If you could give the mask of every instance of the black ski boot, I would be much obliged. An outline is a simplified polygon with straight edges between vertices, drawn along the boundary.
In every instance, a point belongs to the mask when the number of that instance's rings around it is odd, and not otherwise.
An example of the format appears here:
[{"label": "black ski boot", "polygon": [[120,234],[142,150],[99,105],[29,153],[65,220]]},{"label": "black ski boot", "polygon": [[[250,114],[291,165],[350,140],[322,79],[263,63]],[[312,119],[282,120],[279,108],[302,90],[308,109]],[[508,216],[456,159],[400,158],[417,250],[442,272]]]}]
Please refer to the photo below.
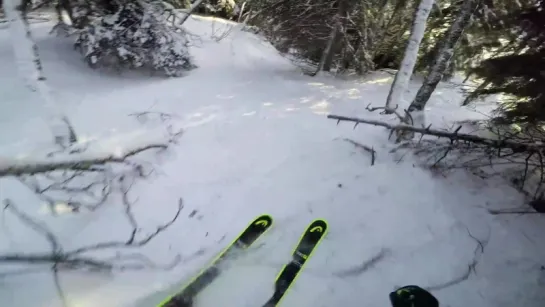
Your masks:
[{"label": "black ski boot", "polygon": [[425,290],[417,286],[413,285],[407,285],[409,286],[402,287],[393,292],[389,295],[391,303],[393,307],[439,307],[439,302],[432,294]]}]

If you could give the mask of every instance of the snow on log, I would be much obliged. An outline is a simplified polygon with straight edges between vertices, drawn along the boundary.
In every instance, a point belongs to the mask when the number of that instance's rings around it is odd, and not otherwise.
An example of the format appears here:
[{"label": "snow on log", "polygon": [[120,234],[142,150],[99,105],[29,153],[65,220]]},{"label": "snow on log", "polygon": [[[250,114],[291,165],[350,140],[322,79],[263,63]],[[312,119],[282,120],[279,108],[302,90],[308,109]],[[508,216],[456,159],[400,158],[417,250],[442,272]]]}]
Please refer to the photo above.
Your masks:
[{"label": "snow on log", "polygon": [[181,133],[173,134],[164,133],[164,129],[158,129],[156,130],[138,130],[124,134],[117,134],[108,138],[103,138],[83,143],[78,143],[69,148],[61,153],[52,155],[45,153],[24,154],[14,157],[0,157],[0,177],[42,173],[58,170],[87,170],[92,171],[95,166],[110,163],[122,163],[128,158],[144,151],[152,149],[166,149],[170,144],[174,142]]}]

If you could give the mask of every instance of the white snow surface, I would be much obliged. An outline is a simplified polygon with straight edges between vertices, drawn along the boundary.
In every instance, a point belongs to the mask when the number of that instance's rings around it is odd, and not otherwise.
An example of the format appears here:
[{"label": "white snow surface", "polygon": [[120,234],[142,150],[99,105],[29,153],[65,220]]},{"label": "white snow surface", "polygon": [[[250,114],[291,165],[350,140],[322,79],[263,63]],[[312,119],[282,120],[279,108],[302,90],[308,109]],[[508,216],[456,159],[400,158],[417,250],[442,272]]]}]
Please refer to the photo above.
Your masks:
[{"label": "white snow surface", "polygon": [[[154,306],[177,289],[230,241],[255,216],[265,212],[275,217],[271,231],[245,254],[231,263],[222,276],[197,298],[197,307],[223,306],[228,307],[261,306],[273,290],[273,281],[307,224],[314,218],[326,218],[331,229],[281,305],[289,307],[322,306],[389,306],[388,293],[398,286],[410,284],[431,287],[443,306],[515,307],[542,307],[545,300],[545,251],[542,238],[545,231],[541,215],[490,215],[486,210],[522,207],[524,198],[502,181],[478,179],[460,171],[443,178],[417,166],[417,161],[408,153],[401,160],[388,152],[393,146],[385,129],[326,120],[327,113],[380,119],[382,115],[365,111],[367,104],[383,105],[394,76],[379,72],[366,77],[335,78],[330,76],[306,77],[256,35],[239,31],[237,25],[224,40],[217,42],[218,29],[233,27],[231,23],[211,19],[191,17],[187,23],[189,30],[203,39],[190,49],[200,67],[181,78],[165,79],[134,73],[114,75],[88,69],[68,41],[47,35],[51,22],[32,25],[50,86],[58,93],[58,103],[73,123],[79,138],[93,139],[100,135],[143,128],[127,114],[145,111],[176,113],[186,132],[168,155],[152,160],[160,172],[133,187],[134,211],[143,235],[154,231],[156,226],[172,217],[180,196],[186,204],[179,220],[160,236],[138,251],[159,265],[168,263],[179,254],[182,262],[170,270],[153,269],[106,274],[63,270],[59,278],[69,307]],[[43,114],[44,108],[18,79],[8,31],[0,29],[0,157],[10,157],[33,150],[51,140]],[[122,214],[123,208],[115,200],[96,211],[48,216],[41,201],[13,177],[0,179],[0,199],[9,198],[29,215],[40,219],[53,230],[66,250],[102,241],[127,239],[130,228]],[[52,278],[46,267],[0,264],[0,306],[62,306]],[[0,222],[0,253],[47,252],[50,246],[44,237],[18,222],[8,211],[4,213]],[[458,107],[462,97],[451,85],[441,83],[425,109],[428,122],[445,128],[457,120],[483,117],[480,113]],[[344,138],[375,147],[378,161],[371,167],[369,153],[361,151]],[[25,267],[37,270],[23,274],[5,274]],[[409,87],[413,94],[420,85],[414,80]],[[113,257],[103,252],[92,256]],[[118,253],[135,253],[134,249]]]}]

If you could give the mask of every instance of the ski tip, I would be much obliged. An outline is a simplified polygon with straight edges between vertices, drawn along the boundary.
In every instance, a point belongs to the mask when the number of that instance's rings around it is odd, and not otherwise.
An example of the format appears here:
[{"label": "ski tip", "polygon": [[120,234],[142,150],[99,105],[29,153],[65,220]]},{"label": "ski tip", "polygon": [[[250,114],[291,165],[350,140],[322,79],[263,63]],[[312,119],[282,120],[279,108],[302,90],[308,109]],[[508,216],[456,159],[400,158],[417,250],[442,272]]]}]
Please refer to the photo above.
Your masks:
[{"label": "ski tip", "polygon": [[327,220],[319,218],[315,219],[310,223],[313,224],[321,224],[325,225],[329,224],[327,222]]},{"label": "ski tip", "polygon": [[327,225],[327,220],[325,219],[319,218],[314,219],[312,222],[319,222],[326,223]]},{"label": "ski tip", "polygon": [[273,219],[271,215],[266,214],[262,214],[254,219],[254,220],[251,224],[259,225],[264,227],[268,227],[273,223]]},{"label": "ski tip", "polygon": [[314,219],[310,224],[308,227],[309,231],[312,232],[323,232],[323,233],[327,232],[328,228],[328,224],[326,220],[324,219]]}]

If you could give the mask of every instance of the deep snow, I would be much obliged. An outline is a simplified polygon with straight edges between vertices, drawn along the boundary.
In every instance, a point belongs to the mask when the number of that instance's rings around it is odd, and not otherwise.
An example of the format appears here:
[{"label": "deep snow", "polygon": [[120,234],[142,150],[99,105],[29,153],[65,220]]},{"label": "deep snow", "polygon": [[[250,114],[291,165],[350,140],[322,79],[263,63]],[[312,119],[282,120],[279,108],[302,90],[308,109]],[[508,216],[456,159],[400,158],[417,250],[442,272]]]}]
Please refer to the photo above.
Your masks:
[{"label": "deep snow", "polygon": [[[458,172],[443,178],[415,166],[416,161],[408,154],[400,161],[388,151],[393,147],[384,129],[364,125],[338,124],[324,116],[331,114],[380,118],[379,114],[366,112],[365,106],[384,104],[393,76],[384,72],[361,78],[306,77],[259,38],[223,21],[205,18],[189,18],[188,28],[203,39],[191,50],[199,68],[178,79],[164,79],[131,73],[112,75],[86,68],[69,41],[47,35],[52,23],[32,25],[47,76],[62,110],[70,117],[79,135],[88,138],[142,128],[127,114],[151,110],[178,114],[186,132],[172,152],[154,160],[160,173],[134,187],[132,197],[137,200],[134,213],[147,233],[174,214],[179,197],[184,198],[183,216],[170,229],[140,250],[156,263],[167,263],[180,253],[183,261],[173,269],[117,273],[109,275],[84,272],[62,272],[60,280],[70,306],[152,306],[172,292],[228,243],[254,216],[265,212],[275,217],[275,225],[257,247],[233,262],[228,270],[198,298],[199,306],[260,306],[272,292],[272,282],[309,220],[319,217],[327,219],[331,230],[284,301],[282,306],[388,306],[387,293],[396,287],[412,283],[431,288],[444,306],[531,307],[543,306],[545,280],[542,218],[538,215],[489,215],[485,209],[519,207],[524,198],[504,183],[494,179],[487,181]],[[16,68],[7,30],[0,30],[0,132],[0,156],[11,156],[50,141],[51,136],[43,117],[44,109],[16,76]],[[0,198],[11,198],[26,212],[47,222],[67,249],[107,239],[126,239],[129,229],[117,204],[112,202],[97,212],[48,216],[41,202],[17,181],[4,177],[0,182]],[[32,274],[2,276],[15,267],[0,266],[0,306],[61,306],[50,273],[45,269]],[[460,119],[481,118],[480,114],[458,106],[462,96],[449,84],[441,84],[427,106],[427,121],[444,127]],[[5,213],[1,221],[0,252],[47,252],[48,242]],[[342,139],[347,138],[376,148],[377,164],[370,166],[370,156]],[[214,31],[234,27],[229,36],[218,43],[211,37]],[[468,279],[450,286],[444,285],[465,276],[475,258],[478,262]],[[411,85],[412,94],[419,88],[415,81]]]}]

